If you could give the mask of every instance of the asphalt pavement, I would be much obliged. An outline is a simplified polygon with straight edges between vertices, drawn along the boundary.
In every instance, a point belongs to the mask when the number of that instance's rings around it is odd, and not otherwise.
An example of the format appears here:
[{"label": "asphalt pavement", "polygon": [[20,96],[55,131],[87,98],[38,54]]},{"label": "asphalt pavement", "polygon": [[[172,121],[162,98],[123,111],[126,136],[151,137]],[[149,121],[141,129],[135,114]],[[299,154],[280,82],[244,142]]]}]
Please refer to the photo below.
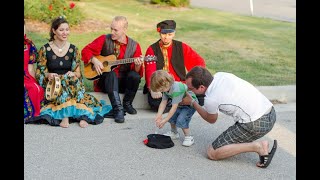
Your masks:
[{"label": "asphalt pavement", "polygon": [[[183,135],[179,128],[180,139],[174,140],[175,146],[168,149],[155,149],[147,147],[142,141],[150,134],[156,131],[154,121],[155,113],[145,109],[138,109],[138,115],[125,115],[126,121],[122,124],[115,123],[113,119],[106,118],[102,124],[96,125],[90,125],[86,128],[80,128],[78,123],[72,123],[69,128],[54,127],[47,125],[36,125],[28,124],[24,126],[24,179],[28,180],[47,179],[45,180],[58,179],[148,179],[200,179],[204,180],[215,179],[230,179],[245,180],[250,179],[271,180],[276,179],[289,180],[296,179],[296,111],[295,88],[286,88],[288,92],[271,91],[272,87],[263,87],[274,94],[274,97],[287,97],[288,101],[283,104],[274,104],[277,115],[277,120],[273,129],[263,139],[269,140],[271,146],[274,138],[278,140],[278,149],[269,167],[265,169],[258,168],[254,165],[258,160],[258,155],[254,153],[243,153],[224,160],[216,161],[209,160],[206,155],[206,149],[218,135],[233,123],[233,119],[220,113],[218,121],[214,124],[210,124],[203,120],[197,112],[193,115],[190,125],[190,129],[195,139],[195,144],[190,147],[182,147]],[[170,125],[166,124],[158,133],[164,133],[170,130]]]},{"label": "asphalt pavement", "polygon": [[[191,6],[203,8],[209,8],[228,12],[241,14],[246,15],[252,15],[258,17],[269,18],[282,21],[292,22],[296,22],[296,0],[191,0],[190,3]],[[252,2],[252,12],[251,9],[250,2]]]}]

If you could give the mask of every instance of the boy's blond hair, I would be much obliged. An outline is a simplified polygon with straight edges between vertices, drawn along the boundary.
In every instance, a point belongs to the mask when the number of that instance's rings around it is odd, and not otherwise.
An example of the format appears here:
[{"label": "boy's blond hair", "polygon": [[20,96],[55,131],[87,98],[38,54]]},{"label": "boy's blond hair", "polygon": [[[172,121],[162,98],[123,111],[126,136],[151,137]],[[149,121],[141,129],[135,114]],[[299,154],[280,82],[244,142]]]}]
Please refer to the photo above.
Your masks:
[{"label": "boy's blond hair", "polygon": [[173,76],[166,71],[164,70],[158,70],[154,72],[153,73],[151,77],[151,82],[150,86],[151,90],[155,92],[159,92],[159,89],[164,88],[166,88],[171,87],[174,82],[174,80]]}]

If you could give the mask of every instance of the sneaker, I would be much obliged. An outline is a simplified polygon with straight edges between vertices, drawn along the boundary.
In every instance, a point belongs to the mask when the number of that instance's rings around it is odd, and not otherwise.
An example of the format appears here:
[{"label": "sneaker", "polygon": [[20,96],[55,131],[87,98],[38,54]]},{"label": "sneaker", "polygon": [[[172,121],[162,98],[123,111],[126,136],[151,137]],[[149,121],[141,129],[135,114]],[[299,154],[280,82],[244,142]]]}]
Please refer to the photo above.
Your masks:
[{"label": "sneaker", "polygon": [[170,139],[178,139],[179,137],[179,133],[175,133],[171,131],[168,132],[162,135],[169,136],[172,138]]},{"label": "sneaker", "polygon": [[188,147],[194,144],[194,138],[191,136],[186,136],[182,144],[183,146],[187,146]]}]

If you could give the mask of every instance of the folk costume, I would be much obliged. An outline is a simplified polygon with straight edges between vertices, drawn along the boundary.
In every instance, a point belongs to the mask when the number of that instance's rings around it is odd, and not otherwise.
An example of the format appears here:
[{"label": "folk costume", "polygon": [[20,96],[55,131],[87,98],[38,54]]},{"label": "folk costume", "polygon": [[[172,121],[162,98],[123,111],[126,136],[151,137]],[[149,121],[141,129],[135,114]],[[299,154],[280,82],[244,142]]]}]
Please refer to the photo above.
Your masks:
[{"label": "folk costume", "polygon": [[38,54],[37,49],[34,43],[24,35],[24,122],[40,114],[40,109],[43,104],[44,91],[37,81],[34,77],[30,75],[28,68],[29,64],[33,65],[34,64]]},{"label": "folk costume", "polygon": [[[133,61],[132,63],[119,65],[115,67],[114,66],[110,72],[105,72],[97,79],[93,81],[94,87],[94,91],[107,93],[113,108],[113,112],[105,117],[113,117],[117,123],[124,123],[124,110],[131,114],[136,114],[136,110],[132,107],[132,103],[138,89],[141,78],[143,75],[143,67],[142,65],[138,74],[135,70],[135,65]],[[97,55],[106,56],[115,55],[117,60],[129,58],[137,58],[142,55],[141,50],[139,43],[130,38],[131,37],[126,36],[126,43],[121,43],[117,41],[111,39],[111,34],[102,35],[97,38],[83,48],[82,53],[82,59],[86,65],[93,56],[99,56]],[[124,93],[123,104],[122,106],[119,94],[119,93]]]},{"label": "folk costume", "polygon": [[69,117],[69,121],[73,121],[80,122],[80,120],[84,120],[90,124],[96,125],[102,123],[104,119],[104,115],[108,113],[112,108],[111,106],[106,104],[105,101],[100,101],[93,96],[85,92],[82,75],[80,78],[74,77],[70,77],[65,74],[69,71],[75,71],[80,64],[80,54],[76,46],[72,44],[69,45],[67,53],[61,56],[55,53],[49,44],[48,42],[39,49],[39,57],[37,60],[37,66],[36,77],[43,89],[45,89],[49,81],[45,73],[55,73],[59,74],[61,85],[61,90],[59,95],[55,99],[45,100],[45,106],[41,110],[40,116],[39,116],[28,123],[40,123],[42,122],[47,123],[53,126],[58,126],[63,118]]},{"label": "folk costume", "polygon": [[[149,55],[154,55],[158,58],[156,62],[144,62],[145,68],[145,81],[146,83],[144,89],[144,94],[148,93],[148,102],[152,109],[157,110],[162,99],[153,99],[151,96],[149,91],[150,85],[151,76],[154,71],[164,69],[174,76],[175,81],[181,82],[185,82],[185,76],[188,71],[195,66],[200,66],[205,67],[205,62],[203,58],[195,51],[191,47],[184,43],[176,40],[172,40],[172,43],[167,47],[165,47],[160,39],[153,44],[149,46],[146,52],[146,56]],[[157,31],[163,34],[167,33],[171,33],[175,31],[176,25],[175,21],[171,20],[166,20],[157,24]]]}]

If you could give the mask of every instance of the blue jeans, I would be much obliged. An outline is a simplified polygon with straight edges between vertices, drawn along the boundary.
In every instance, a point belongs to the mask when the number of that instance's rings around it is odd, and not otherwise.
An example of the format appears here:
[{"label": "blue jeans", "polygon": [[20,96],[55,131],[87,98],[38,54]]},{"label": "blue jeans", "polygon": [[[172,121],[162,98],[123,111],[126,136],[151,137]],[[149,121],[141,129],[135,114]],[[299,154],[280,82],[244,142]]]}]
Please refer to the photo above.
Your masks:
[{"label": "blue jeans", "polygon": [[170,119],[169,121],[171,124],[175,124],[177,128],[178,127],[184,129],[185,129],[189,128],[189,124],[191,120],[192,115],[194,114],[196,110],[193,108],[189,106],[179,106],[174,114]]}]

